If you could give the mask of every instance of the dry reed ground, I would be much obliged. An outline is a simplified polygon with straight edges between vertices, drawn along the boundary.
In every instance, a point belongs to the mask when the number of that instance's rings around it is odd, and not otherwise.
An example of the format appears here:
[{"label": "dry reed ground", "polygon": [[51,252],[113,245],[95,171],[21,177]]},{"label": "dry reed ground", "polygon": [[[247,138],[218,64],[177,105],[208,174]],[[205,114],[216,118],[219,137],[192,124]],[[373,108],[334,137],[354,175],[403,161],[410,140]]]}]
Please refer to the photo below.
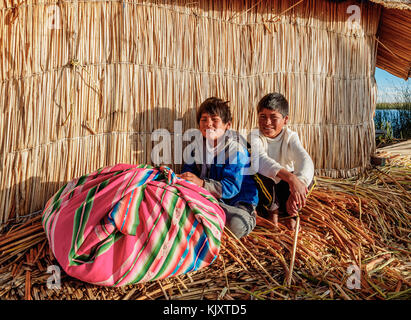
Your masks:
[{"label": "dry reed ground", "polygon": [[[411,157],[392,156],[386,166],[371,169],[357,179],[339,180],[317,176],[317,184],[301,214],[301,230],[299,234],[291,286],[285,285],[290,264],[294,234],[281,223],[276,231],[267,220],[259,219],[257,228],[247,237],[238,241],[225,232],[219,257],[210,267],[184,275],[162,280],[116,288],[94,286],[71,278],[62,271],[61,290],[47,289],[47,279],[52,275],[47,272],[47,267],[57,263],[50,251],[38,216],[18,225],[3,226],[0,238],[0,299],[206,299],[411,299],[411,293],[411,238],[410,213]],[[347,273],[350,266],[355,265],[360,269],[360,289],[348,285],[354,274]]]}]

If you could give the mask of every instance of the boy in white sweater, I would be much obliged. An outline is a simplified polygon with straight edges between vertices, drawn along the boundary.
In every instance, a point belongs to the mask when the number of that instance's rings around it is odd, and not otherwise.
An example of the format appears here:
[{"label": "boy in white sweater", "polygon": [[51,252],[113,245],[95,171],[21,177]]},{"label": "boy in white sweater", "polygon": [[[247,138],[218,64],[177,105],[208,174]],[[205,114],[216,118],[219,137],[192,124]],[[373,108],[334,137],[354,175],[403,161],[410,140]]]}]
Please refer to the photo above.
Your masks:
[{"label": "boy in white sweater", "polygon": [[[314,166],[311,158],[302,145],[296,132],[292,131],[286,127],[289,120],[289,107],[288,102],[284,96],[278,93],[270,93],[263,97],[257,105],[259,131],[257,135],[252,135],[250,139],[253,150],[257,150],[258,160],[258,173],[255,177],[259,191],[259,205],[256,210],[271,220],[276,226],[278,222],[278,215],[288,215],[294,218],[300,209],[305,206],[308,189],[312,183],[314,172]],[[295,223],[295,219],[289,219],[291,228],[294,229]]]}]

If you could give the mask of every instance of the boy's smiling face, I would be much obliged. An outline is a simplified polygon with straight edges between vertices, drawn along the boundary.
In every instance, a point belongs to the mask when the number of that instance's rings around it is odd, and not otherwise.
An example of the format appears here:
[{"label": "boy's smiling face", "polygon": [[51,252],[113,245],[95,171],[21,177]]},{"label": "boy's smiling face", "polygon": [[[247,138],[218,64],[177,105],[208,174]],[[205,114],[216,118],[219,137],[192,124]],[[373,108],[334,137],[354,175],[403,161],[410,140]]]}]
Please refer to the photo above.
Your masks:
[{"label": "boy's smiling face", "polygon": [[258,114],[258,122],[260,131],[268,138],[274,138],[280,134],[284,126],[288,121],[288,115],[284,117],[280,112],[274,110],[263,108]]},{"label": "boy's smiling face", "polygon": [[230,128],[231,124],[230,122],[224,123],[221,118],[221,117],[215,114],[202,113],[199,123],[199,128],[203,136],[210,140],[217,142],[217,139],[223,136],[226,130]]}]

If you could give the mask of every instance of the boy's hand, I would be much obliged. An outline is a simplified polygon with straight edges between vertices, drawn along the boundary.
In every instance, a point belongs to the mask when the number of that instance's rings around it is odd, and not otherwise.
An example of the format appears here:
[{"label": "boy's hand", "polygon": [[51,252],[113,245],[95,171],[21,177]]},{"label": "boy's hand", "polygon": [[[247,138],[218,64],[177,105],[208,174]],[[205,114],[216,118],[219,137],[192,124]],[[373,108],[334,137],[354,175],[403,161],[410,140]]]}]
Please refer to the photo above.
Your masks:
[{"label": "boy's hand", "polygon": [[204,186],[204,180],[203,180],[199,178],[194,174],[190,172],[186,172],[176,176],[189,181],[190,181],[199,186],[202,187]]},{"label": "boy's hand", "polygon": [[286,203],[286,207],[287,213],[291,216],[297,216],[299,208],[297,202],[294,197],[290,196],[287,201]]},{"label": "boy's hand", "polygon": [[291,209],[295,207],[297,207],[297,211],[301,209],[305,206],[306,202],[306,196],[308,192],[308,189],[305,184],[301,181],[294,175],[293,175],[289,181],[290,192],[291,194],[288,200],[292,199],[292,205],[290,202],[290,207]]},{"label": "boy's hand", "polygon": [[286,223],[289,229],[294,230],[295,230],[296,225],[296,221],[295,218],[298,214],[299,209],[297,203],[293,197],[291,196],[290,196],[287,201],[286,204],[286,209],[288,214],[292,217],[294,218],[290,219],[287,219],[287,223]]},{"label": "boy's hand", "polygon": [[306,186],[302,181],[298,179],[296,175],[295,175],[283,168],[277,173],[277,177],[285,181],[289,184],[290,193],[291,193],[290,197],[294,198],[294,200],[298,208],[299,209],[300,209],[305,206],[306,200],[306,196],[308,192],[308,188]]}]

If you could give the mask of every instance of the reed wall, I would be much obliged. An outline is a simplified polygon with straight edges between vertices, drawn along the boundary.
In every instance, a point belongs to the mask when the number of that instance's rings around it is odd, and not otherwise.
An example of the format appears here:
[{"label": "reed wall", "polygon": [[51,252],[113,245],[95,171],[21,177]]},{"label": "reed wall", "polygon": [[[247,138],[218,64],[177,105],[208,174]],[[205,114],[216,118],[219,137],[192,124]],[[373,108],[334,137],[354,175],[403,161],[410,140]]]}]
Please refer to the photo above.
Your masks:
[{"label": "reed wall", "polygon": [[411,50],[411,41],[408,41],[411,28],[411,1],[410,1],[408,10],[400,10],[383,8],[382,10],[380,26],[378,32],[378,41],[379,43],[377,55],[377,67],[385,70],[398,77],[408,80],[411,76],[411,58],[410,54]]},{"label": "reed wall", "polygon": [[[318,174],[339,177],[348,177],[359,173],[368,165],[370,154],[375,150],[373,116],[376,100],[376,84],[373,76],[376,63],[376,34],[380,13],[380,5],[351,2],[336,3],[322,0],[288,1],[214,1],[208,0],[194,1],[36,1],[2,1],[0,9],[0,223],[20,218],[42,209],[48,198],[67,181],[101,167],[118,163],[151,163],[151,132],[161,127],[173,132],[175,119],[183,119],[183,130],[195,126],[195,108],[208,96],[218,96],[231,101],[235,129],[249,129],[256,126],[256,104],[264,94],[274,91],[283,93],[290,101],[291,128],[298,132],[304,145],[313,158]],[[352,13],[347,13],[348,5],[359,5],[361,18],[356,28],[352,23]]]}]

